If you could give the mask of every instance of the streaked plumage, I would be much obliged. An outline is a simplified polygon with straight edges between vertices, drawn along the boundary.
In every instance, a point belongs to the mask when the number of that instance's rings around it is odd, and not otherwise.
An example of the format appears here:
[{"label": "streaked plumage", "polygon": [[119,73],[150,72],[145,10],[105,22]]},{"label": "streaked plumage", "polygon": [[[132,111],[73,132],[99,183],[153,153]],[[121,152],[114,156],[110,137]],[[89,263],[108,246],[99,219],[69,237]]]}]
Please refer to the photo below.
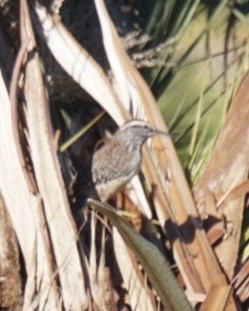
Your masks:
[{"label": "streaked plumage", "polygon": [[167,135],[167,133],[153,129],[147,122],[138,120],[133,120],[128,122],[116,131],[116,133],[110,138],[97,150],[95,152],[93,156],[91,172],[92,174],[92,181],[96,191],[101,201],[106,201],[119,191],[123,189],[130,180],[139,172],[141,165],[141,148],[148,138],[157,135]]}]

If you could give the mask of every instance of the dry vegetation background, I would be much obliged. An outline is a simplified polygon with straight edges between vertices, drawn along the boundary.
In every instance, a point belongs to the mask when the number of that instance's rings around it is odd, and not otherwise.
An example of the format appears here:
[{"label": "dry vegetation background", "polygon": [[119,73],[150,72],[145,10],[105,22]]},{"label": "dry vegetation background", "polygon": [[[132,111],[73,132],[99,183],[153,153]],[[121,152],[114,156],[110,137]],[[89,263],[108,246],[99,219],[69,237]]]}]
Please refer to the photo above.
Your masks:
[{"label": "dry vegetation background", "polygon": [[[247,310],[249,294],[248,208],[249,125],[248,19],[249,1],[135,1],[74,0],[54,1],[0,0],[0,196],[0,310],[218,310]],[[170,138],[157,137],[144,148],[142,172],[108,205],[93,200],[84,212],[75,213],[75,202],[79,201],[84,174],[84,167],[92,156],[97,142],[131,118],[144,119],[157,128],[172,133]]]}]

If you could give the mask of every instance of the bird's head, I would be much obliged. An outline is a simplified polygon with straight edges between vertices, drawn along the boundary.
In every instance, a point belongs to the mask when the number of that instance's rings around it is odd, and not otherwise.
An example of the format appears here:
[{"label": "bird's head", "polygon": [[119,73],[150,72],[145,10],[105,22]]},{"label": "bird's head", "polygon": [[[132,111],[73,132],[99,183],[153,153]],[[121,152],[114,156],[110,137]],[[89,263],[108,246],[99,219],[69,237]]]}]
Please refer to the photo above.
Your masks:
[{"label": "bird's head", "polygon": [[153,136],[160,135],[168,135],[168,133],[154,129],[150,124],[146,122],[141,120],[133,120],[126,122],[115,134],[116,138],[126,144],[130,144],[131,146],[141,148],[147,139]]}]

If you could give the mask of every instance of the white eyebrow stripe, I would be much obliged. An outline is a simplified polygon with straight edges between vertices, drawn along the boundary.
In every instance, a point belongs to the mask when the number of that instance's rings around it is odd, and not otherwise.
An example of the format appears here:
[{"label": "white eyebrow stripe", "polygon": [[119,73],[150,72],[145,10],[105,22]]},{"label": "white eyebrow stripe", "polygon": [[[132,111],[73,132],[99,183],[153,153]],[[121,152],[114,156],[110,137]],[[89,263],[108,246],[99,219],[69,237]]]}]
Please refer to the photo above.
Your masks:
[{"label": "white eyebrow stripe", "polygon": [[146,121],[138,120],[133,120],[128,122],[120,128],[122,129],[120,130],[124,130],[128,127],[134,127],[138,126],[142,127],[143,126],[151,128],[153,131],[153,129]]}]

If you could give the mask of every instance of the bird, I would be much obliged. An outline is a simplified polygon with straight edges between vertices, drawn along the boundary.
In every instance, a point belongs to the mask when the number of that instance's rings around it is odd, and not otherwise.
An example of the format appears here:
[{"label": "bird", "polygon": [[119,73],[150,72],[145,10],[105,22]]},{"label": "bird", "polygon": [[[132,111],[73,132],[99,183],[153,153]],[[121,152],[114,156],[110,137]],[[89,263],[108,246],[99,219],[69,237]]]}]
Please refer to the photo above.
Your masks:
[{"label": "bird", "polygon": [[134,119],[127,122],[122,126],[95,151],[93,155],[91,167],[91,179],[92,187],[100,200],[101,202],[106,202],[112,198],[116,194],[124,189],[127,184],[134,176],[138,174],[141,168],[142,154],[141,149],[145,142],[151,137],[158,135],[168,135],[168,133],[153,128],[148,122],[141,120]]}]

